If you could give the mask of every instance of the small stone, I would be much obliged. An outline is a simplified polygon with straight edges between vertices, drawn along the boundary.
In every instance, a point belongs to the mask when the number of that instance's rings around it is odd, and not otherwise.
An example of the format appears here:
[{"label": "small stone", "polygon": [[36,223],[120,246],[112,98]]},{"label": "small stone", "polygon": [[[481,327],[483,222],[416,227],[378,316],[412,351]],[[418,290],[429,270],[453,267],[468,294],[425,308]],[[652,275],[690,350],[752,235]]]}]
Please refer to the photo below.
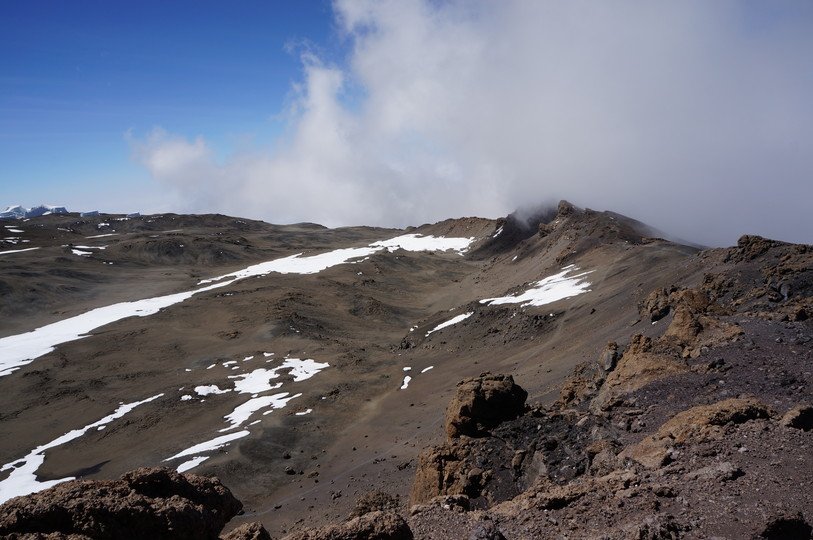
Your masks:
[{"label": "small stone", "polygon": [[505,540],[504,535],[499,530],[496,524],[492,521],[482,521],[477,523],[469,536],[469,540]]}]

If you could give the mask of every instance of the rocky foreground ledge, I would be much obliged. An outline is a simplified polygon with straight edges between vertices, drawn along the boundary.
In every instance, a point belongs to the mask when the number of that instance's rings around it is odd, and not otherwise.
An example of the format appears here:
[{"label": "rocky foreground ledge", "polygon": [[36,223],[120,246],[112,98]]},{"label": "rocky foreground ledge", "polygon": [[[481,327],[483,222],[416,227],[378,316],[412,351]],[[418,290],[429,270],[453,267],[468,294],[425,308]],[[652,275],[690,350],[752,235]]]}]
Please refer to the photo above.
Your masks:
[{"label": "rocky foreground ledge", "polygon": [[[0,538],[12,540],[141,540],[145,539],[204,540],[270,540],[270,535],[260,523],[246,523],[219,537],[226,523],[242,512],[242,505],[218,479],[178,473],[166,468],[142,468],[127,473],[117,480],[108,481],[80,480],[69,481],[38,493],[13,499],[0,506]],[[414,538],[407,523],[397,512],[375,510],[380,502],[370,499],[359,515],[342,524],[298,533],[287,537],[291,540],[329,540],[374,539],[407,540]]]},{"label": "rocky foreground ledge", "polygon": [[[809,540],[813,537],[813,370],[813,248],[744,236],[735,248],[702,252],[710,270],[695,286],[674,286],[653,290],[639,306],[640,319],[630,324],[638,330],[607,345],[595,359],[578,366],[565,382],[556,403],[525,405],[521,413],[515,396],[525,397],[510,377],[487,374],[461,383],[446,415],[446,443],[422,451],[411,494],[410,527],[416,538],[467,538],[474,539],[557,538],[602,539],[751,538]],[[497,409],[506,413],[494,422]]]},{"label": "rocky foreground ledge", "polygon": [[[127,473],[117,480],[107,481],[73,480],[32,495],[12,499],[0,507],[0,537],[12,539],[68,539],[72,540],[95,539],[216,539],[227,522],[242,511],[242,505],[218,479],[188,474],[180,474],[165,468],[142,468]],[[247,524],[221,537],[225,540],[258,540],[271,538],[260,524]]]}]

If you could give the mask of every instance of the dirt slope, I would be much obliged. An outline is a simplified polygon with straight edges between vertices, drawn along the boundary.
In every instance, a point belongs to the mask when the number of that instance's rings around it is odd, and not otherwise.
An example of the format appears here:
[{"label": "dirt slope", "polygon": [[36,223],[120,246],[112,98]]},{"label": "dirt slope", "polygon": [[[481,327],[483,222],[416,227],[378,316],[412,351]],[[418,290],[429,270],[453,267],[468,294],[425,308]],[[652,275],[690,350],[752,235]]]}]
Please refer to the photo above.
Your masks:
[{"label": "dirt slope", "polygon": [[[109,479],[141,466],[178,466],[184,459],[163,461],[201,442],[246,430],[247,434],[209,453],[192,471],[217,475],[244,504],[245,514],[232,520],[229,527],[260,520],[274,537],[345,519],[363,494],[378,490],[399,498],[405,516],[421,449],[443,443],[443,413],[460,380],[487,371],[512,374],[540,415],[558,417],[550,437],[563,436],[573,423],[610,429],[613,452],[637,443],[678,412],[721,396],[708,391],[753,394],[777,415],[804,397],[809,388],[809,364],[793,364],[792,358],[810,359],[809,323],[802,320],[811,285],[808,249],[747,238],[735,249],[704,251],[655,238],[642,224],[614,213],[581,210],[565,202],[528,220],[460,218],[405,231],[358,228],[332,230],[313,225],[276,226],[221,216],[152,216],[116,221],[117,217],[49,216],[18,224],[36,250],[0,256],[0,339],[112,303],[192,290],[200,280],[234,272],[254,264],[301,253],[310,256],[408,234],[474,238],[468,252],[382,250],[312,274],[271,274],[243,279],[197,295],[146,317],[131,317],[99,328],[88,337],[64,344],[0,380],[0,465],[9,464],[73,429],[93,424],[120,406],[162,394],[105,426],[47,450],[36,474],[39,480],[70,477]],[[590,284],[579,294],[537,306],[509,303],[489,305],[480,300],[527,292],[538,281],[563,272]],[[225,390],[254,374],[279,367],[286,357],[330,364],[305,380],[286,368],[267,381],[283,387],[263,393],[196,393],[196,386]],[[407,518],[417,537],[448,534],[448,527],[474,526],[472,514],[442,514],[434,521],[432,510]],[[295,397],[283,408],[259,410],[230,431],[227,417],[254,395],[271,396],[275,391]],[[610,340],[618,343],[619,365],[598,378],[592,365]],[[505,508],[505,531],[517,538],[530,534]],[[777,397],[773,391],[792,379],[787,388],[801,387],[799,396]],[[628,366],[631,350],[650,371]],[[701,290],[708,300],[691,299],[684,289]],[[781,367],[767,362],[765,351],[782,360]],[[432,331],[452,318],[466,315],[460,322]],[[508,490],[521,495],[530,483]],[[559,400],[563,384],[571,394]],[[736,373],[737,384],[724,380]]]}]

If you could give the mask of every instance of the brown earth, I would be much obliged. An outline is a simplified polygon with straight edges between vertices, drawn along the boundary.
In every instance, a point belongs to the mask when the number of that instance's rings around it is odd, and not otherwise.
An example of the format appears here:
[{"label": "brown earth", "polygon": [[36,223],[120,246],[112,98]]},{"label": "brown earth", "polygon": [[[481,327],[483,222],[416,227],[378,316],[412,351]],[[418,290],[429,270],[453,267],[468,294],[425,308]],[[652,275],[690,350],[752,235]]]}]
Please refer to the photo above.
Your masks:
[{"label": "brown earth", "polygon": [[[704,251],[658,239],[640,223],[612,213],[582,210],[566,204],[528,220],[464,218],[404,231],[358,228],[329,230],[313,225],[277,226],[220,216],[152,216],[114,223],[110,217],[47,216],[20,225],[37,250],[0,257],[0,337],[16,334],[109,303],[189,290],[200,280],[278,257],[363,245],[406,232],[478,238],[465,258],[453,253],[380,252],[356,264],[341,265],[313,275],[274,274],[240,281],[165,309],[153,316],[124,319],[67,344],[0,380],[0,464],[13,462],[37,446],[110,414],[119,404],[165,394],[106,427],[48,451],[38,478],[113,478],[135,467],[156,465],[182,449],[217,436],[225,415],[246,399],[233,392],[180,401],[194,385],[230,385],[228,377],[264,366],[263,351],[331,363],[329,368],[304,382],[282,376],[283,390],[304,394],[250,427],[250,435],[214,452],[193,472],[220,477],[246,507],[226,528],[261,521],[272,537],[339,529],[370,512],[353,515],[356,500],[374,491],[392,497],[415,538],[652,537],[747,537],[811,524],[810,479],[797,471],[811,470],[809,430],[810,387],[813,298],[813,248],[746,237],[735,248]],[[528,394],[529,410],[477,425],[477,434],[444,442],[444,414],[459,381],[486,372],[509,374]],[[589,272],[590,292],[539,307],[483,304],[478,300],[521,291],[569,263]],[[707,436],[672,442],[681,434],[665,425],[677,414],[733,399],[759,401],[771,416],[709,425]],[[443,470],[435,502],[426,488],[411,512],[407,502],[416,477],[437,478],[438,463]],[[118,235],[99,239],[109,246],[87,257],[74,256],[63,244],[89,245],[109,221]],[[668,458],[652,469],[631,457],[634,447]],[[427,332],[454,315],[473,311],[468,319],[427,336]],[[405,372],[413,377],[407,389],[400,389]],[[393,505],[374,510],[393,514]],[[221,365],[236,360],[238,370]]]}]

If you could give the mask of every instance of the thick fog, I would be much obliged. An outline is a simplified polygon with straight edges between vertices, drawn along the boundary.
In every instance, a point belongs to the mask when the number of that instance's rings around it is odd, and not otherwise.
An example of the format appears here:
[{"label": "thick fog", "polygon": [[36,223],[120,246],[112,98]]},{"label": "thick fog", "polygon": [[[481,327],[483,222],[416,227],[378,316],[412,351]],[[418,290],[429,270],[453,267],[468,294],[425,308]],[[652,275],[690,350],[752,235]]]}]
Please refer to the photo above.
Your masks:
[{"label": "thick fog", "polygon": [[287,104],[272,104],[257,115],[283,114],[288,123],[285,133],[272,147],[220,156],[204,138],[191,139],[158,129],[149,134],[129,136],[135,159],[178,198],[180,211],[229,213],[278,223],[309,221],[331,226],[357,224],[401,226],[466,215],[498,217],[524,205],[564,198],[578,205],[621,212],[681,238],[712,245],[729,244],[746,232],[793,241],[813,242],[813,6],[806,2],[683,1],[679,2],[481,1],[340,1],[334,4],[337,39],[349,52],[338,60],[310,51],[302,54],[303,73]]}]

